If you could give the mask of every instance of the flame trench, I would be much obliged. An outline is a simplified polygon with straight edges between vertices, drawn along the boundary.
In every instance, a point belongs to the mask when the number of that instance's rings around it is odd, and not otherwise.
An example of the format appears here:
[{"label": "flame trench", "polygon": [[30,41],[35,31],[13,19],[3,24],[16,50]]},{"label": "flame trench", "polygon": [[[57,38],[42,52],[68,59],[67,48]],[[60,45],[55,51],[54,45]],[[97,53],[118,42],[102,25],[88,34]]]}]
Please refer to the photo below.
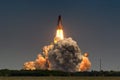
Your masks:
[{"label": "flame trench", "polygon": [[91,63],[88,57],[88,53],[85,53],[83,56],[79,47],[80,46],[78,46],[76,41],[75,41],[71,38],[64,38],[63,26],[62,23],[61,16],[59,16],[58,19],[58,21],[56,33],[54,40],[54,43],[47,46],[45,46],[44,45],[43,50],[41,54],[38,54],[37,59],[34,61],[25,62],[23,68],[23,69],[28,70],[44,69],[53,70],[59,70],[67,72],[68,72],[85,71],[90,69],[91,65]]}]

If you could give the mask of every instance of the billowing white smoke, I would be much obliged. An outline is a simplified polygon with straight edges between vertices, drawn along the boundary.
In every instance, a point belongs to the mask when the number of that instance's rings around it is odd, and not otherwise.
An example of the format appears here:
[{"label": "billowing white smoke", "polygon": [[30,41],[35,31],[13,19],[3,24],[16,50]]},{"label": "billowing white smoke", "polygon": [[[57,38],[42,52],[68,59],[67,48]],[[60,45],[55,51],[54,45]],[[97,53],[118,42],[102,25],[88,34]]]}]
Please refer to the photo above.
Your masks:
[{"label": "billowing white smoke", "polygon": [[81,51],[79,47],[76,42],[77,41],[72,40],[72,38],[65,38],[65,39],[58,41],[58,42],[44,47],[43,50],[42,54],[39,54],[36,60],[34,61],[32,61],[24,63],[24,69],[27,70],[45,69],[52,70],[59,70],[67,72],[85,71],[89,69],[91,65],[91,64],[88,58],[88,54],[87,56],[83,55],[82,57],[81,52]]}]

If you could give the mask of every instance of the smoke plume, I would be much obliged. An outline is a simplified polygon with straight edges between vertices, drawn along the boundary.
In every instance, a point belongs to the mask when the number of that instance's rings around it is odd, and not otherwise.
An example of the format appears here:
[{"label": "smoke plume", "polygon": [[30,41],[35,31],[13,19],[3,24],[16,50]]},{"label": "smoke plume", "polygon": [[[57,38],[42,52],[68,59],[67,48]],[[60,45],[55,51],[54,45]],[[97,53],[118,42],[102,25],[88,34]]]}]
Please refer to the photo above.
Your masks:
[{"label": "smoke plume", "polygon": [[79,64],[81,61],[81,51],[77,44],[74,40],[71,39],[73,38],[66,38],[63,40],[58,41],[55,45],[54,43],[54,47],[49,51],[48,55],[48,59],[50,62],[50,66],[51,64],[50,69],[54,70],[58,70],[70,72],[74,72],[79,70]]},{"label": "smoke plume", "polygon": [[84,53],[83,57],[82,55],[82,60],[80,64],[80,71],[85,71],[90,69],[91,65],[91,63],[88,57],[88,53]]},{"label": "smoke plume", "polygon": [[61,40],[56,43],[46,46],[43,47],[43,52],[40,54],[38,54],[37,59],[35,61],[31,61],[24,63],[23,69],[24,68],[26,70],[32,70],[41,69],[45,70],[43,69],[54,70],[59,70],[67,72],[85,71],[89,69],[91,66],[91,64],[88,58],[88,54],[86,53],[83,55],[81,55],[81,51],[76,41],[72,40],[72,38],[66,38],[62,40]]}]

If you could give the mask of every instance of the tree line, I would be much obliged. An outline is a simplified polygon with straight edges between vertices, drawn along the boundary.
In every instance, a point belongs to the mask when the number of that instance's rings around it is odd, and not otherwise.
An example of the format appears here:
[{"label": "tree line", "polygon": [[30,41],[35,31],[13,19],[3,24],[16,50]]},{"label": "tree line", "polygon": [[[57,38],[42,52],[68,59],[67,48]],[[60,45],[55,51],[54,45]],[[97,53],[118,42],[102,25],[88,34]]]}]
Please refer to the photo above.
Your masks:
[{"label": "tree line", "polygon": [[58,71],[50,70],[52,71],[48,70],[13,70],[3,69],[1,70],[0,71],[0,76],[120,76],[120,71],[94,71],[80,72],[66,72]]}]

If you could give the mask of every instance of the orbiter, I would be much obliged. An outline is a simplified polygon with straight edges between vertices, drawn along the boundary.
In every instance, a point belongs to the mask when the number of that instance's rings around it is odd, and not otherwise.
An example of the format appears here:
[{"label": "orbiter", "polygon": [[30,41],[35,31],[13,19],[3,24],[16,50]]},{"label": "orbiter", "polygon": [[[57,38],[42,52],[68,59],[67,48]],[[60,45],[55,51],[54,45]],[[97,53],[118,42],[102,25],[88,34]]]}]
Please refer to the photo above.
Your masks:
[{"label": "orbiter", "polygon": [[60,40],[63,40],[64,39],[63,28],[62,22],[61,15],[58,16],[58,21],[56,34],[54,39],[54,43],[56,43]]}]

